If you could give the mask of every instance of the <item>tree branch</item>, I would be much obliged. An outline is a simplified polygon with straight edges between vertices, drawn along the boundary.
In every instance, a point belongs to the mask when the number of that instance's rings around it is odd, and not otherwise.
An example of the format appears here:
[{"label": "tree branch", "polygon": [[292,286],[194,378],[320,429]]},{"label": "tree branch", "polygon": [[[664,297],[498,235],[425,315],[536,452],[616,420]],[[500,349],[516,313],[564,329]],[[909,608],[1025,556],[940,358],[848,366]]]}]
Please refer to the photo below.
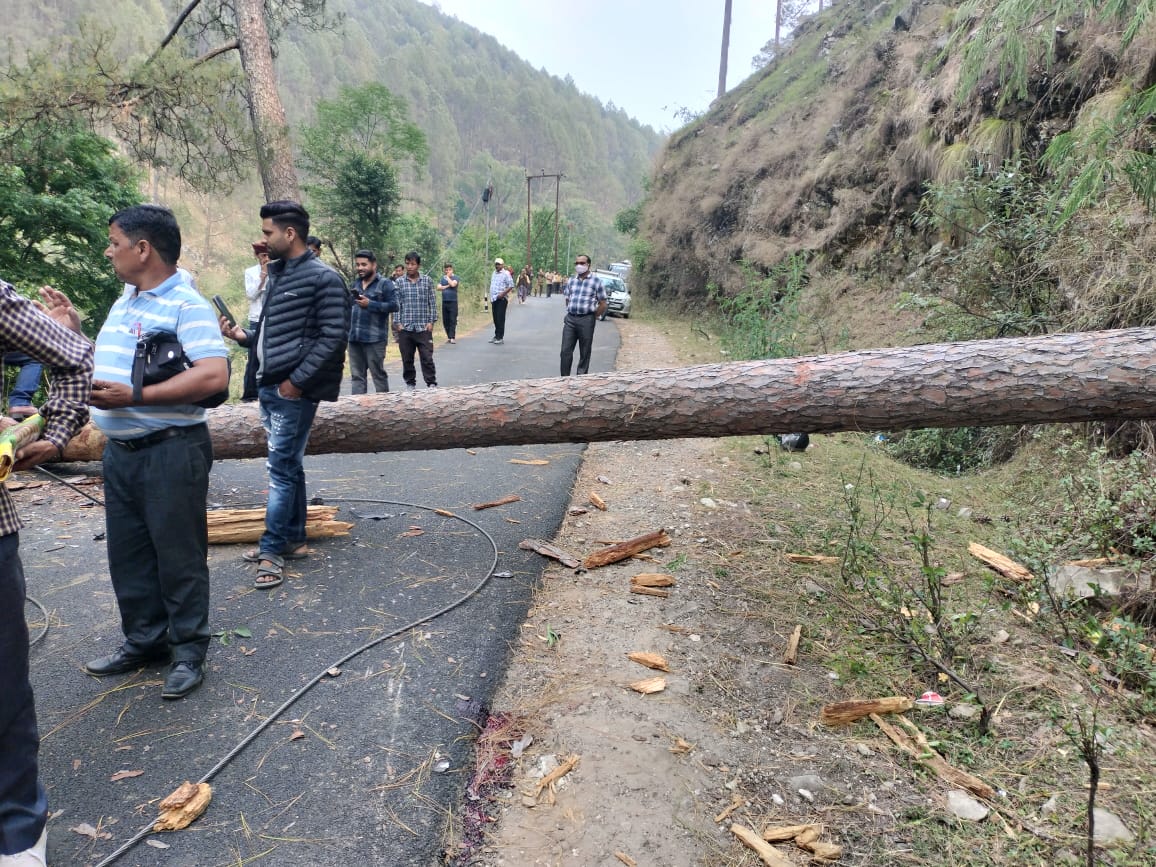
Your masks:
[{"label": "tree branch", "polygon": [[169,31],[163,39],[157,48],[149,58],[145,65],[151,64],[165,47],[170,43],[186,20],[199,5],[202,0],[191,0],[185,8],[180,14]]},{"label": "tree branch", "polygon": [[239,49],[239,41],[235,39],[215,48],[199,56],[193,63],[194,66],[199,66],[220,55],[230,51]]}]

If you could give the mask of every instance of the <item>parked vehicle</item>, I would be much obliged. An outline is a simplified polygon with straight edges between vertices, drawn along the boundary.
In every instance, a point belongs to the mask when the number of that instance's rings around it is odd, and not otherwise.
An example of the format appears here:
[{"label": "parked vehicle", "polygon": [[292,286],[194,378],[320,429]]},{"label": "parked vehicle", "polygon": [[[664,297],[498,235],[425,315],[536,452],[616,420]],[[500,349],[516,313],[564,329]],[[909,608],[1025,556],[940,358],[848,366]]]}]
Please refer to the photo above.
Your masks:
[{"label": "parked vehicle", "polygon": [[601,319],[605,319],[607,315],[614,315],[629,318],[631,310],[631,300],[629,290],[625,281],[612,271],[602,270],[597,270],[593,273],[602,281],[608,297],[608,302],[606,312]]},{"label": "parked vehicle", "polygon": [[631,269],[631,263],[628,259],[623,261],[611,264],[608,270],[614,273],[624,280],[627,280]]}]

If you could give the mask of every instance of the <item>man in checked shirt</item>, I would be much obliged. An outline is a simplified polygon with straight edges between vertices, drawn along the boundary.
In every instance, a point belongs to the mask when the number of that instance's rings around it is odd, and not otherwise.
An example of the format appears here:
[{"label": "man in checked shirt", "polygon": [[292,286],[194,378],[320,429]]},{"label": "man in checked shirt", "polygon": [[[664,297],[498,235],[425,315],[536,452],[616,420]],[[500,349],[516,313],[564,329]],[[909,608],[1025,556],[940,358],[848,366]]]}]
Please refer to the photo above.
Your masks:
[{"label": "man in checked shirt", "polygon": [[574,346],[578,343],[579,349],[578,375],[587,374],[589,369],[596,320],[605,312],[608,300],[604,285],[599,278],[590,273],[590,260],[588,255],[581,254],[576,257],[574,277],[569,278],[562,291],[565,298],[567,311],[565,316],[561,350],[561,376],[570,376],[572,371]]},{"label": "man in checked shirt", "polygon": [[[47,804],[45,791],[38,781],[38,735],[32,689],[29,677],[29,641],[24,612],[25,582],[18,549],[21,524],[6,488],[0,485],[0,697],[0,826],[0,867],[43,867],[45,860]],[[67,442],[88,419],[88,401],[93,370],[93,345],[79,333],[80,325],[74,310],[63,296],[48,287],[40,291],[47,315],[35,303],[17,294],[10,285],[0,280],[0,352],[20,351],[49,367],[50,395],[40,412],[46,423],[41,438],[17,451],[15,469],[26,469],[60,456]]]},{"label": "man in checked shirt", "polygon": [[405,274],[394,280],[397,297],[398,309],[394,316],[394,326],[397,344],[403,365],[403,377],[408,391],[416,390],[416,367],[414,361],[415,351],[419,356],[423,378],[427,387],[437,387],[437,382],[432,335],[433,325],[437,319],[435,291],[431,278],[420,272],[421,256],[414,250],[405,255]]}]

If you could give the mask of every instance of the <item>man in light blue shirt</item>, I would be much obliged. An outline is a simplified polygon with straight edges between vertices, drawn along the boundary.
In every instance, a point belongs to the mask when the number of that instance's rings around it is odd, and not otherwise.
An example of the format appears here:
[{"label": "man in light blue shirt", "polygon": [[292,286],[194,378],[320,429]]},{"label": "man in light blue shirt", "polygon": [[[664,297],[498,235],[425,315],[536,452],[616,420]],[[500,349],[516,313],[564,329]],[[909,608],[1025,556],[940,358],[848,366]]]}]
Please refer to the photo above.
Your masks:
[{"label": "man in light blue shirt", "polygon": [[[202,683],[204,659],[210,639],[208,550],[206,509],[208,478],[213,458],[204,409],[195,404],[228,387],[227,354],[214,310],[175,266],[181,251],[181,232],[170,210],[143,204],[120,211],[110,219],[107,255],[118,277],[129,285],[112,307],[97,339],[91,399],[93,421],[108,439],[103,456],[106,508],[106,536],[110,574],[120,610],[124,643],[117,651],[85,664],[86,672],[99,677],[129,672],[149,664],[172,661],[161,692],[164,699],[182,699]],[[131,372],[138,339],[157,330],[175,334],[192,366],[167,380],[146,386],[135,400]]]}]

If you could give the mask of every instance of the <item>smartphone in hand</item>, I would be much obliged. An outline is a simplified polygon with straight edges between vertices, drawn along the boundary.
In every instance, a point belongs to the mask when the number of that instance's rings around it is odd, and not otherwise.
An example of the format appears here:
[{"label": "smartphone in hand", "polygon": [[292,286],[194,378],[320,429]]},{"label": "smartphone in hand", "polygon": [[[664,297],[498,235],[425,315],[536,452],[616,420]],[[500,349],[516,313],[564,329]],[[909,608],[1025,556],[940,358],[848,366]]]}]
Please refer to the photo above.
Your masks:
[{"label": "smartphone in hand", "polygon": [[222,317],[226,319],[231,327],[236,327],[237,324],[235,318],[232,314],[227,305],[220,295],[213,295],[212,302]]}]

